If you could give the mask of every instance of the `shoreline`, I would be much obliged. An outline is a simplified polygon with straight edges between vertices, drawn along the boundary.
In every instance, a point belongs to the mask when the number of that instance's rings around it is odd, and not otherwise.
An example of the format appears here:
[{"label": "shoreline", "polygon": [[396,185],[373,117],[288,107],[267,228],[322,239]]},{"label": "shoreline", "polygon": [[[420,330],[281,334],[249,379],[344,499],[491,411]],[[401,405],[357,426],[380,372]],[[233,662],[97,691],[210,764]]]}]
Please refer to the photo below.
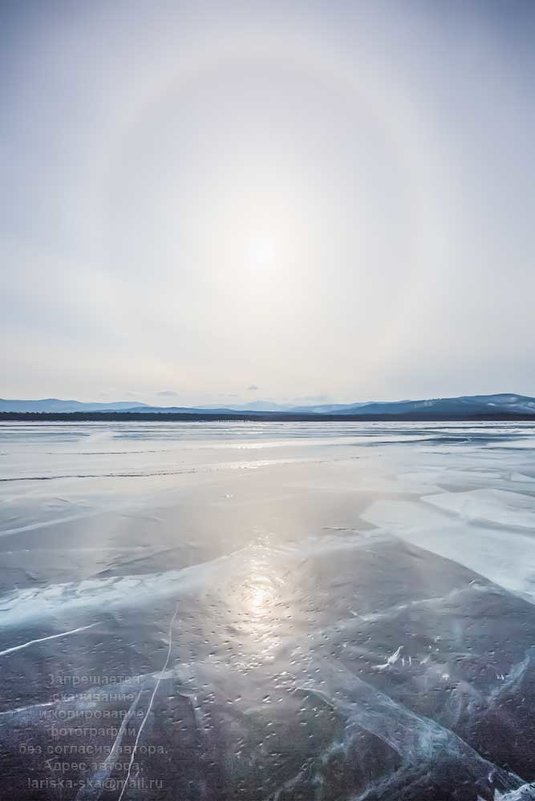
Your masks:
[{"label": "shoreline", "polygon": [[21,421],[92,422],[104,421],[149,422],[159,421],[206,422],[371,422],[523,422],[535,424],[535,415],[507,413],[463,415],[446,414],[442,415],[418,413],[370,414],[363,415],[353,414],[292,413],[280,412],[235,412],[223,413],[173,412],[51,412],[0,412],[0,422]]}]

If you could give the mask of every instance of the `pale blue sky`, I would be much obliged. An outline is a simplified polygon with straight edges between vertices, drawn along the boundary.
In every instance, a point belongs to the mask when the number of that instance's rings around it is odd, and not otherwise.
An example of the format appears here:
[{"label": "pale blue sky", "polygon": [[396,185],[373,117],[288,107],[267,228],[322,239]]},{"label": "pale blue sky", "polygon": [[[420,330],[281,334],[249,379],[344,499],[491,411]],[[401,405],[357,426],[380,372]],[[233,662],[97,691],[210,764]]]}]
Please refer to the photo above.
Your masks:
[{"label": "pale blue sky", "polygon": [[0,3],[1,177],[2,195],[0,316],[2,397],[134,398],[162,403],[203,403],[263,397],[281,401],[315,397],[343,401],[511,391],[535,395],[533,328],[535,289],[535,3],[530,1],[382,0],[195,2],[18,0]]}]

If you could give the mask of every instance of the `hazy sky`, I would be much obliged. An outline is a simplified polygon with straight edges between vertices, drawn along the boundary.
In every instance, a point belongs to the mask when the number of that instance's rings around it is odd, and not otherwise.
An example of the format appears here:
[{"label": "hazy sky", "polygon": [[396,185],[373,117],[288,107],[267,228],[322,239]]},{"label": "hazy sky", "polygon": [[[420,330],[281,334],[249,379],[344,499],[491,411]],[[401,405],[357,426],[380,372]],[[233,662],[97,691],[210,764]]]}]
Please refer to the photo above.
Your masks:
[{"label": "hazy sky", "polygon": [[344,401],[506,391],[535,394],[535,3],[531,0],[327,0],[211,1],[109,0],[2,0],[0,7],[1,173],[0,395],[4,397],[75,397],[83,400],[132,399],[178,404],[267,398],[277,400],[320,398]]}]

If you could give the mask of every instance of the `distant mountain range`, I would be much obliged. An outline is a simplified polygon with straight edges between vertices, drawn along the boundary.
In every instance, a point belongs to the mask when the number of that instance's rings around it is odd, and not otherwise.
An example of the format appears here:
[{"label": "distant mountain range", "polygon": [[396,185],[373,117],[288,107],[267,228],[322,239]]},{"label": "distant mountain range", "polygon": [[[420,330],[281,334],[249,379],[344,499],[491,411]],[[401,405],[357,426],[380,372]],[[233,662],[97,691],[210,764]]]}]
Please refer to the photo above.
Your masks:
[{"label": "distant mountain range", "polygon": [[10,400],[0,399],[0,414],[7,415],[74,415],[78,418],[89,414],[98,418],[99,414],[112,415],[148,415],[152,416],[169,415],[207,419],[220,417],[245,419],[319,419],[323,418],[384,419],[413,419],[428,420],[494,418],[535,418],[535,398],[521,395],[505,394],[465,396],[446,398],[381,402],[376,401],[359,403],[288,406],[261,401],[230,407],[199,407],[153,406],[147,404],[128,401],[108,403],[88,403],[71,400],[50,399],[34,400]]},{"label": "distant mountain range", "polygon": [[149,408],[146,404],[129,401],[125,402],[100,403],[82,402],[74,400],[65,400],[50,398],[49,399],[29,400],[14,400],[0,399],[0,412],[22,412],[55,413],[126,411],[137,411],[142,407]]}]

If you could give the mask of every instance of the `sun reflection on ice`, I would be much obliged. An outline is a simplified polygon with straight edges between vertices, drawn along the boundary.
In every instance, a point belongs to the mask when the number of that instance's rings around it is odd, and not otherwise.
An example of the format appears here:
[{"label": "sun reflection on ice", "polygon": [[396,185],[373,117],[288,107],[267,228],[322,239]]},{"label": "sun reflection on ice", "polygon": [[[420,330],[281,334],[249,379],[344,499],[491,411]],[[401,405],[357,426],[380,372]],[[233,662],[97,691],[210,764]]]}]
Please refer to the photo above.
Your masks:
[{"label": "sun reflection on ice", "polygon": [[250,560],[247,566],[247,575],[239,593],[239,611],[240,629],[244,637],[244,653],[250,665],[274,658],[274,652],[280,641],[279,633],[280,625],[281,589],[284,583],[276,571],[276,565],[266,558],[256,556]]},{"label": "sun reflection on ice", "polygon": [[249,587],[248,600],[248,604],[251,617],[257,619],[262,619],[270,614],[270,610],[274,603],[275,599],[275,592],[272,582],[265,576],[254,577],[252,585]]}]

